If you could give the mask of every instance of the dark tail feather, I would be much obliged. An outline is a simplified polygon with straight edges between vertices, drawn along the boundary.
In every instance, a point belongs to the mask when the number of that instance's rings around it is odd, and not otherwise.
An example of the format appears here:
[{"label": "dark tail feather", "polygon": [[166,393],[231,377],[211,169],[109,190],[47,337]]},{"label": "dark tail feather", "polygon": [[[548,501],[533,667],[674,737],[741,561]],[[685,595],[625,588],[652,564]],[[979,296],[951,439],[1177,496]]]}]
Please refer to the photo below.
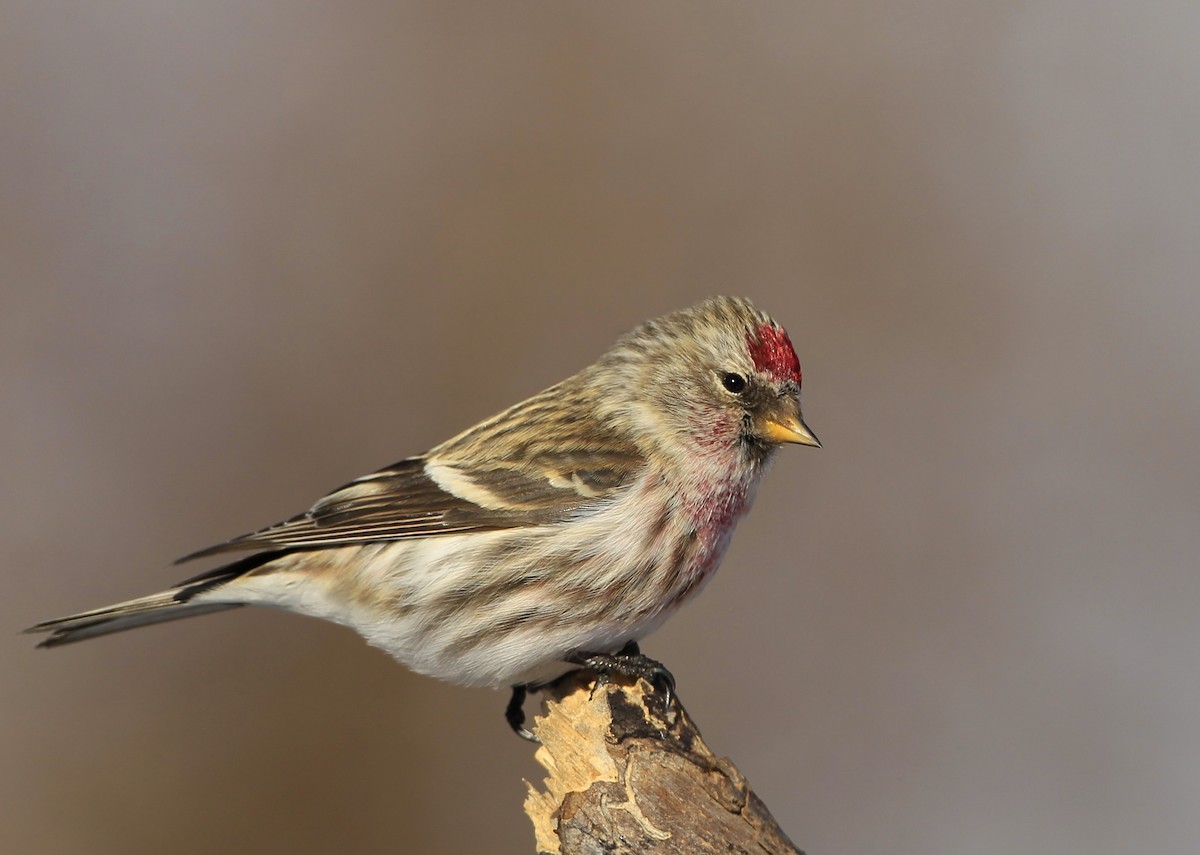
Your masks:
[{"label": "dark tail feather", "polygon": [[47,632],[52,633],[36,646],[40,647],[54,647],[139,627],[237,607],[241,604],[227,603],[188,603],[175,600],[176,591],[167,591],[104,608],[43,622],[29,628],[26,632]]},{"label": "dark tail feather", "polygon": [[240,607],[240,603],[191,602],[197,594],[220,586],[279,556],[279,551],[253,555],[231,564],[219,567],[187,580],[175,588],[94,610],[42,622],[24,631],[32,633],[45,632],[51,633],[37,647],[54,647],[130,629]]}]

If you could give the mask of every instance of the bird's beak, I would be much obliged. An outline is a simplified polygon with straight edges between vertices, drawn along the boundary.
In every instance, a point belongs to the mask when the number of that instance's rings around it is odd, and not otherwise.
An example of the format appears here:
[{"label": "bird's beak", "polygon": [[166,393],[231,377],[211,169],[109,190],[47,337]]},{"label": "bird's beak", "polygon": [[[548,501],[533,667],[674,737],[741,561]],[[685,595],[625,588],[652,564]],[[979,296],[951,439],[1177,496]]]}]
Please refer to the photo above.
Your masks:
[{"label": "bird's beak", "polygon": [[762,417],[759,424],[759,429],[764,438],[774,443],[795,443],[819,448],[822,447],[820,441],[803,420],[798,403],[794,398],[785,398],[778,409]]}]

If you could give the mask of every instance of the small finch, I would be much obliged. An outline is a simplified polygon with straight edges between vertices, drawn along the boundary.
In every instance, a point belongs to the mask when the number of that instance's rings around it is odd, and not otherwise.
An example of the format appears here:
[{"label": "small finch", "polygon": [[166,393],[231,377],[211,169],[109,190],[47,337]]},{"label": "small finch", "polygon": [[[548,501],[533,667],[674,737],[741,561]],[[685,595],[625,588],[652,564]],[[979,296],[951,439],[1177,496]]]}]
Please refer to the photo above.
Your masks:
[{"label": "small finch", "polygon": [[250,553],[159,593],[36,625],[28,631],[51,633],[39,646],[56,646],[141,626],[253,604],[271,606],[344,624],[415,671],[460,684],[513,688],[508,720],[522,735],[524,689],[543,685],[578,665],[620,671],[623,657],[643,676],[670,675],[637,652],[636,641],[655,629],[712,576],[775,451],[783,442],[820,446],[800,415],[801,364],[785,330],[745,299],[718,297],[647,322],[625,335],[590,367],[431,449],[344,485],[298,516],[183,557],[181,561],[234,552]]}]

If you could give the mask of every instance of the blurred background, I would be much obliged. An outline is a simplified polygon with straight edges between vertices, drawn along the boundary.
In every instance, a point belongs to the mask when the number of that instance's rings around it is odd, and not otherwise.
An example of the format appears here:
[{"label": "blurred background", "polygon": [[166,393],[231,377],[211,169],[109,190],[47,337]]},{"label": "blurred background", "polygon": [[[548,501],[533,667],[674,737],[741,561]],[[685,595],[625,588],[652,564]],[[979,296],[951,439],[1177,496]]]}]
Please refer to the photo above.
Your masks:
[{"label": "blurred background", "polygon": [[530,747],[507,732],[502,693],[461,689],[413,675],[342,628],[267,610],[243,610],[46,652],[15,632],[35,621],[149,592],[194,571],[168,566],[176,556],[304,509],[328,488],[432,444],[583,366],[639,321],[719,293],[746,294],[788,326],[805,367],[805,413],[826,449],[784,449],[713,584],[643,647],[674,669],[683,699],[714,749],[734,759],[798,845],[810,853],[1104,853],[1193,851],[1200,836],[1200,574],[1200,157],[1200,5],[1077,0],[1004,3],[854,0],[818,5],[789,2],[130,2],[70,4],[8,0],[0,33],[0,529],[0,627],[0,850],[13,853],[532,852],[521,779],[541,780]]}]

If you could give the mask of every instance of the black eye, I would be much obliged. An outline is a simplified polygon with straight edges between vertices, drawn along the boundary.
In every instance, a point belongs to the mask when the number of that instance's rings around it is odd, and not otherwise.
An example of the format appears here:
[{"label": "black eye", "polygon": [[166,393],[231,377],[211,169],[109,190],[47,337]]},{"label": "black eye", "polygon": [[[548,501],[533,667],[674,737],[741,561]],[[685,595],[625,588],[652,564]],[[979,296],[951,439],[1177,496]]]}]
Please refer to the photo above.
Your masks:
[{"label": "black eye", "polygon": [[746,381],[744,377],[736,373],[730,372],[724,374],[721,379],[723,387],[730,392],[737,394],[742,392],[746,386]]}]

